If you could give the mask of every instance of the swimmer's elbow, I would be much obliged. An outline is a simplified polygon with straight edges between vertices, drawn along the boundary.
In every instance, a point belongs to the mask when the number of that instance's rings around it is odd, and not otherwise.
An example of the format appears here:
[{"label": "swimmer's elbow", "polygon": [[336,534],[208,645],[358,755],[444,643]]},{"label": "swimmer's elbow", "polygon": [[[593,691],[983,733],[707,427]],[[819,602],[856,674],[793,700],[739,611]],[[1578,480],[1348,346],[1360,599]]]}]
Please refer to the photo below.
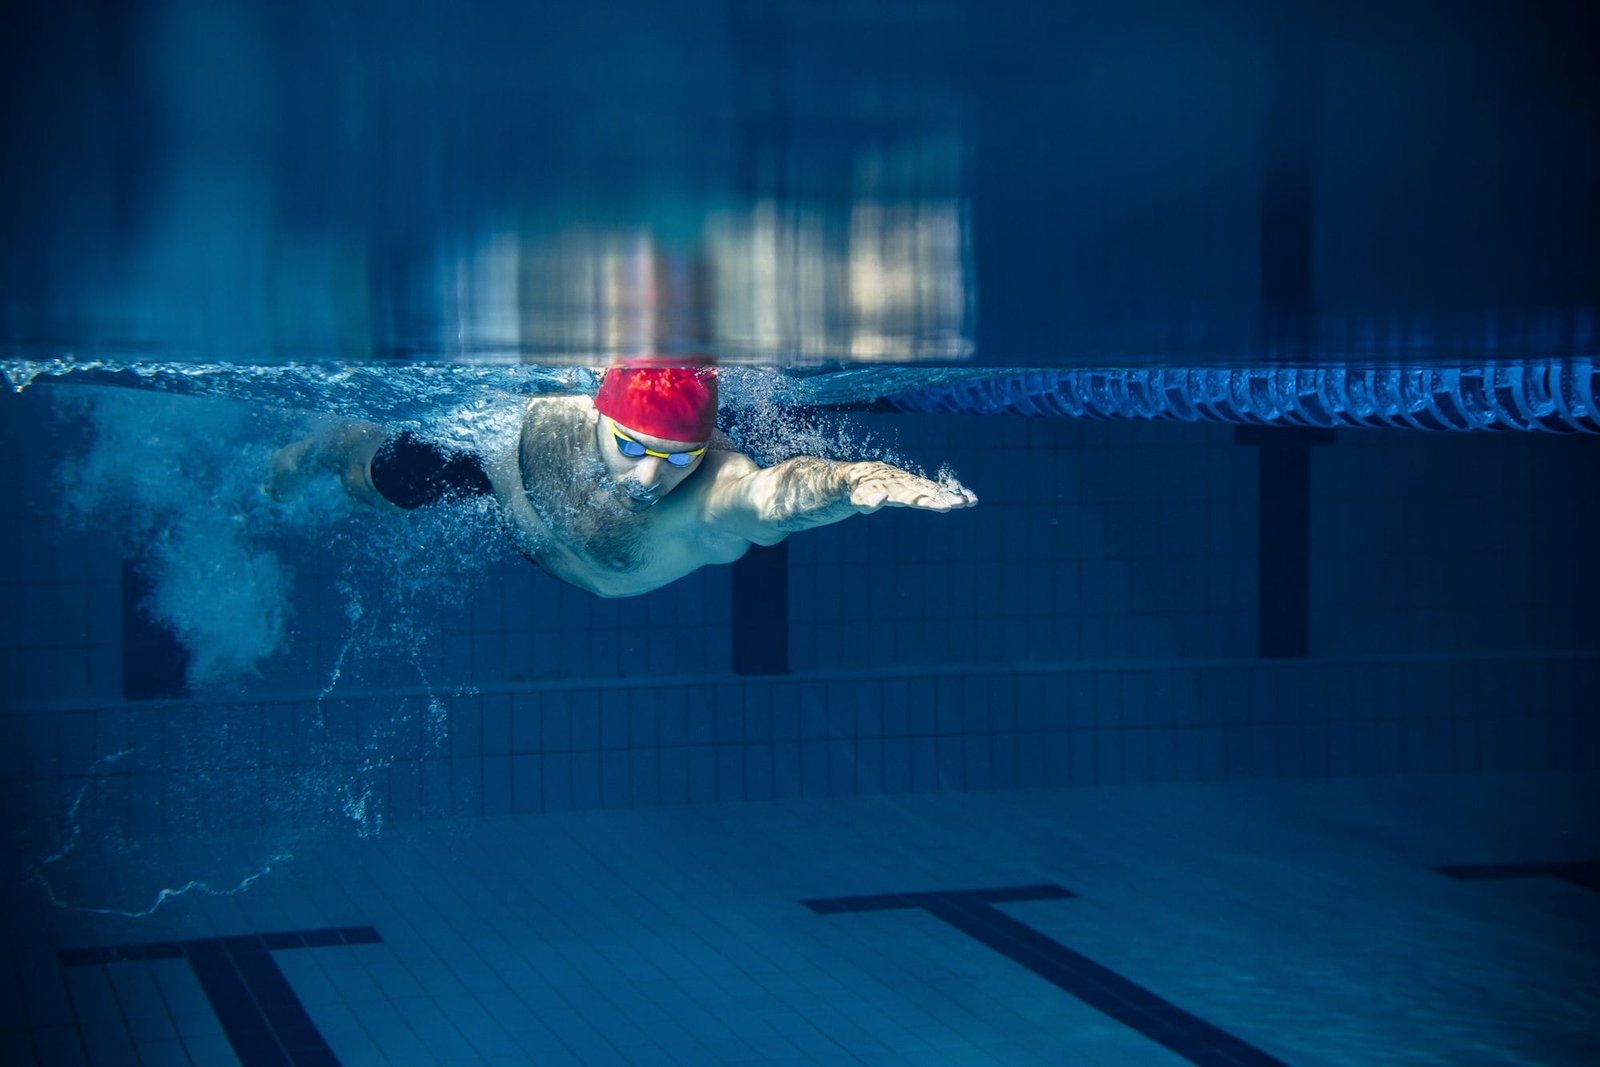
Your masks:
[{"label": "swimmer's elbow", "polygon": [[789,534],[832,522],[855,513],[848,500],[848,493],[838,464],[813,457],[797,457],[769,468],[758,468],[741,456],[743,470],[738,471],[733,462],[710,496],[705,515],[710,526],[755,545],[768,546],[782,542]]},{"label": "swimmer's elbow", "polygon": [[763,525],[785,535],[838,521],[855,512],[849,501],[850,492],[843,465],[816,457],[797,457],[761,472],[760,501],[758,511]]},{"label": "swimmer's elbow", "polygon": [[750,543],[759,547],[770,547],[779,543],[786,539],[792,531],[784,529],[777,525],[769,525],[750,530],[747,539]]}]

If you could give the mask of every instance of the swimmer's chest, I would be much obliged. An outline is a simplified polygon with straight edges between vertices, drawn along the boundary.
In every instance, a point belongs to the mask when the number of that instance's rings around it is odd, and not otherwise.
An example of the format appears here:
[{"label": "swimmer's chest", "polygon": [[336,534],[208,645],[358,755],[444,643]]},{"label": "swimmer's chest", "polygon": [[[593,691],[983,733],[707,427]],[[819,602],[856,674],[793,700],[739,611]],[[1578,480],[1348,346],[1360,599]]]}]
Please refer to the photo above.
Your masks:
[{"label": "swimmer's chest", "polygon": [[659,505],[660,511],[642,518],[638,532],[607,559],[597,559],[569,548],[568,555],[580,562],[580,573],[556,575],[606,597],[624,597],[645,594],[686,576],[703,566],[730,563],[741,557],[749,546],[744,540],[717,534],[697,521],[698,510],[687,500],[675,501],[670,498]]},{"label": "swimmer's chest", "polygon": [[638,518],[638,528],[601,546],[571,543],[547,525],[527,503],[513,509],[512,522],[524,552],[546,572],[570,584],[607,598],[641,595],[676,581],[703,566],[730,563],[741,557],[749,546],[747,541],[708,529],[698,518],[699,510],[687,493],[683,499],[668,498],[649,513]]}]

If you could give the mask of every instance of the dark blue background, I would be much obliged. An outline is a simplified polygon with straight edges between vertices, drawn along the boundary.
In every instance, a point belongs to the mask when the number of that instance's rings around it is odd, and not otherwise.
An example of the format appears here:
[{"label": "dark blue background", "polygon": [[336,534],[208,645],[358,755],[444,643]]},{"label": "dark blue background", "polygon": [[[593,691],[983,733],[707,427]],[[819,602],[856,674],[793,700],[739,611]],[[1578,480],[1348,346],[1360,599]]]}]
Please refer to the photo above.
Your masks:
[{"label": "dark blue background", "polygon": [[[4,106],[0,185],[0,340],[11,355],[124,354],[240,360],[331,357],[578,358],[609,352],[591,321],[644,292],[659,313],[643,344],[768,362],[950,354],[937,346],[859,347],[860,313],[827,261],[860,252],[860,205],[889,204],[958,221],[954,254],[901,253],[900,265],[923,277],[944,273],[964,296],[955,311],[890,319],[888,332],[916,340],[949,326],[989,365],[1363,356],[1456,359],[1594,353],[1600,269],[1595,29],[1579,3],[1117,4],[600,3],[113,3],[11,4],[0,67]],[[474,254],[498,241],[522,250],[510,313],[524,324],[509,342],[457,306]],[[562,287],[596,272],[592,251],[621,236],[648,241],[656,282],[627,282],[596,309]],[[784,240],[775,294],[741,296],[748,265],[707,238],[719,217],[747,236],[760,210]],[[803,320],[785,333],[744,335],[727,315],[748,298]]]}]

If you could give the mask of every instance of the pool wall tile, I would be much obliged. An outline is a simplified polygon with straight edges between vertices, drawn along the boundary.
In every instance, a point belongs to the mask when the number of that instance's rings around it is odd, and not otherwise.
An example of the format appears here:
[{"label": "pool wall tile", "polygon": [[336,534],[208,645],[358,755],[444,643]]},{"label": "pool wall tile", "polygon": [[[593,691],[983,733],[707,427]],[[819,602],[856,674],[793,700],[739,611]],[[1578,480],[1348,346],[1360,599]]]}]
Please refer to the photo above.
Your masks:
[{"label": "pool wall tile", "polygon": [[571,798],[570,803],[572,808],[581,810],[602,806],[601,754],[598,750],[584,749],[573,752],[568,759],[557,759],[546,764],[547,773],[567,774],[570,782],[566,789]]},{"label": "pool wall tile", "polygon": [[[422,641],[351,642],[350,591],[370,613],[397,612],[378,578],[320,542],[295,555],[295,633],[239,693],[129,702],[119,697],[123,560],[110,530],[59,530],[47,512],[13,503],[0,537],[38,567],[0,580],[12,609],[0,623],[0,771],[29,825],[58,826],[79,793],[94,824],[142,835],[321,820],[347,787],[372,790],[389,820],[604,806],[1055,785],[1596,766],[1597,726],[1582,714],[1600,655],[1600,581],[1582,524],[1549,521],[1548,501],[1597,475],[1592,441],[1528,435],[1430,435],[1349,430],[1310,454],[1309,657],[1258,658],[1258,451],[1219,426],[866,415],[860,420],[918,462],[948,461],[984,500],[976,509],[941,516],[896,509],[796,535],[788,543],[788,675],[731,674],[732,585],[726,568],[707,568],[642,599],[599,601],[510,558],[432,616]],[[0,439],[27,440],[28,426],[55,418],[24,393],[0,428]],[[50,498],[49,481],[20,473],[20,500]]]},{"label": "pool wall tile", "polygon": [[485,816],[506,815],[513,812],[512,787],[512,757],[505,755],[484,756],[482,763],[482,811]]},{"label": "pool wall tile", "polygon": [[525,813],[543,810],[545,806],[544,789],[543,757],[535,753],[520,753],[511,757],[511,813]]},{"label": "pool wall tile", "polygon": [[628,807],[633,801],[629,752],[620,750],[600,752],[601,768],[601,790],[600,807]]},{"label": "pool wall tile", "polygon": [[635,806],[654,806],[661,804],[660,771],[659,753],[653,748],[641,747],[628,754],[629,796],[631,804]]},{"label": "pool wall tile", "polygon": [[694,744],[687,747],[688,801],[692,803],[709,803],[717,800],[718,788],[716,747],[708,744]]}]

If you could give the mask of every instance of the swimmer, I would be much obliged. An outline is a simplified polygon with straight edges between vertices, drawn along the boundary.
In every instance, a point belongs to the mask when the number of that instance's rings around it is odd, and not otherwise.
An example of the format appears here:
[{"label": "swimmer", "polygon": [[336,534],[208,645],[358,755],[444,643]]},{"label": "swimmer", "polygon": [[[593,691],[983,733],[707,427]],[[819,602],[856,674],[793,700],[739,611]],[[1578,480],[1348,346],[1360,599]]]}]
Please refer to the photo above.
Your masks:
[{"label": "swimmer", "polygon": [[941,513],[977,504],[977,497],[958,485],[943,485],[883,462],[845,462],[801,456],[762,469],[715,429],[717,383],[714,370],[662,367],[624,367],[608,370],[595,397],[540,397],[529,400],[518,438],[495,456],[447,451],[405,432],[394,436],[370,424],[350,423],[281,448],[273,457],[263,489],[275,499],[285,500],[319,472],[336,474],[351,498],[380,508],[403,511],[461,495],[493,495],[521,551],[552,576],[603,597],[635,597],[666,585],[705,565],[732,563],[755,545],[774,545],[793,533],[896,505]]}]

